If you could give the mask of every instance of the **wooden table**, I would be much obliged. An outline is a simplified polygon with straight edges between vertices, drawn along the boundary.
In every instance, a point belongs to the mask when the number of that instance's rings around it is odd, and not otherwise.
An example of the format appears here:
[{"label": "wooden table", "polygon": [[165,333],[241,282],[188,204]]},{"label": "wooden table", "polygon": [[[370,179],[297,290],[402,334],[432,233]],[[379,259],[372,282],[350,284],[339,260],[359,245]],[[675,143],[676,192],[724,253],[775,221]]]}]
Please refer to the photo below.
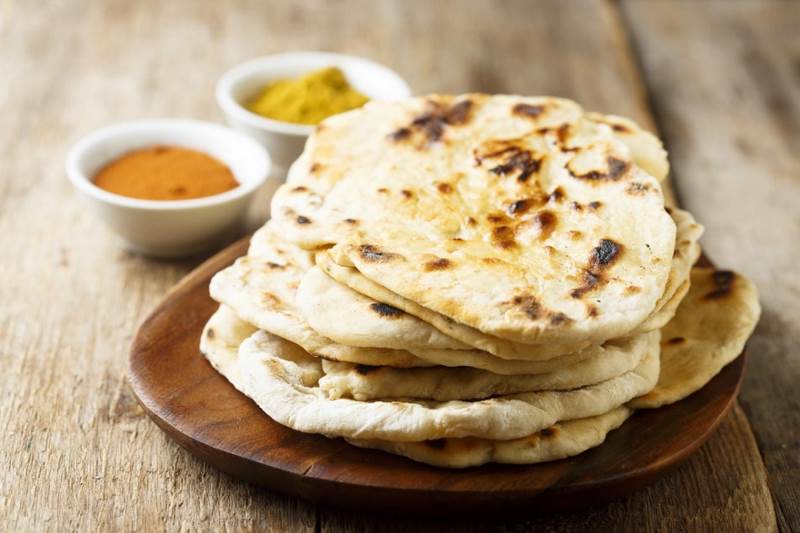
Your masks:
[{"label": "wooden table", "polygon": [[[119,530],[272,529],[277,531],[382,530],[545,530],[622,529],[724,531],[800,530],[800,360],[796,357],[800,339],[800,80],[800,4],[777,1],[527,1],[221,2],[20,2],[0,1],[0,345],[0,378],[0,528],[4,530]],[[580,513],[520,518],[493,516],[467,522],[456,516],[446,522],[349,514],[319,508],[238,482],[209,468],[166,438],[138,407],[125,380],[126,352],[134,330],[167,290],[203,258],[169,262],[151,260],[129,253],[81,204],[64,177],[63,160],[69,144],[103,124],[144,117],[171,116],[221,120],[213,98],[214,81],[230,66],[253,56],[294,49],[325,49],[367,56],[393,67],[406,77],[416,93],[476,91],[560,95],[576,98],[588,108],[630,116],[661,133],[671,153],[674,181],[683,202],[708,229],[703,243],[714,261],[750,275],[761,289],[764,314],[750,345],[751,357],[741,400],[715,436],[681,468],[633,497]],[[266,217],[266,202],[260,202],[253,219]]]}]

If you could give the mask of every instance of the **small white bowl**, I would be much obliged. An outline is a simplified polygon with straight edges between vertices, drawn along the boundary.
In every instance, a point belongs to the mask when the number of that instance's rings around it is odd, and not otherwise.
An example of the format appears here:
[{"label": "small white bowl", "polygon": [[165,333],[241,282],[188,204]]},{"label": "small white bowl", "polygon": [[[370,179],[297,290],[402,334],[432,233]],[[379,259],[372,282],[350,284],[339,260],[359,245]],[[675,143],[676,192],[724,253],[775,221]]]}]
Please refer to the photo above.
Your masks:
[{"label": "small white bowl", "polygon": [[[211,248],[234,233],[243,223],[250,201],[269,174],[271,163],[269,155],[262,145],[247,136],[220,125],[199,121],[175,119],[154,119],[128,122],[101,129],[82,139],[70,149],[66,162],[66,172],[73,185],[89,202],[102,219],[122,237],[133,250],[149,255],[167,257],[187,255]],[[240,185],[221,194],[196,199],[169,201],[135,199],[105,191],[93,183],[94,175],[107,164],[131,151],[155,145],[181,146],[209,154],[227,165]]]},{"label": "small white bowl", "polygon": [[253,97],[270,82],[278,79],[295,78],[312,71],[331,66],[340,68],[354,88],[373,100],[394,100],[408,98],[411,93],[408,85],[398,74],[384,66],[368,60],[348,55],[320,52],[290,52],[251,60],[236,66],[222,76],[216,87],[216,99],[230,125],[256,139],[268,149],[273,159],[275,176],[282,176],[302,151],[307,137],[313,131],[314,126],[290,123],[266,118],[247,110],[243,103]]}]

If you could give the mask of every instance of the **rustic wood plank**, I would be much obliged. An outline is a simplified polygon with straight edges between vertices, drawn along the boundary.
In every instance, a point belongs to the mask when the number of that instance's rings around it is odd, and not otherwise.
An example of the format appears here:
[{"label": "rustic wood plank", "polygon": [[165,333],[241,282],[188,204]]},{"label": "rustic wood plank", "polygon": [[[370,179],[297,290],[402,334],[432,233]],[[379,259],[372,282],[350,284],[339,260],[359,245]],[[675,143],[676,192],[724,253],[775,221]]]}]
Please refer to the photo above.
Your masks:
[{"label": "rustic wood plank", "polygon": [[761,293],[763,318],[750,344],[752,355],[740,400],[750,419],[766,465],[779,519],[786,529],[800,530],[800,399],[796,386],[800,380],[800,359],[795,355],[800,344],[800,278],[796,270],[800,253],[800,79],[800,4],[781,2],[729,2],[720,0],[699,2],[626,2],[625,7],[635,40],[641,53],[656,110],[677,176],[677,186],[685,203],[706,227],[705,250],[722,265],[739,269],[754,279]]},{"label": "rustic wood plank", "polygon": [[[700,451],[670,476],[628,498],[613,502],[609,505],[579,513],[544,515],[531,518],[501,519],[491,516],[468,519],[453,517],[443,520],[416,521],[410,524],[388,517],[360,517],[338,512],[323,514],[320,531],[357,531],[395,533],[415,531],[467,532],[491,530],[504,531],[544,531],[563,532],[598,531],[623,531],[696,532],[717,531],[735,532],[766,531],[774,529],[774,517],[767,512],[771,508],[768,494],[764,493],[765,472],[759,465],[749,462],[748,458],[759,452],[742,410],[737,405],[718,431]],[[751,513],[754,509],[762,510],[768,514]]]},{"label": "rustic wood plank", "polygon": [[[217,117],[212,91],[216,76],[232,62],[228,56],[210,60],[218,50],[207,38],[215,13],[197,14],[178,26],[179,12],[155,3],[136,10],[127,2],[85,4],[21,2],[3,5],[5,17],[0,36],[0,162],[0,277],[0,357],[6,365],[0,377],[0,423],[3,452],[0,456],[0,522],[7,531],[62,530],[118,530],[253,529],[267,527],[285,531],[314,530],[315,512],[310,506],[244,484],[220,474],[181,450],[147,419],[133,398],[125,380],[127,346],[139,323],[165,292],[198,261],[154,262],[124,252],[72,192],[62,171],[67,141],[113,121],[155,115]],[[195,68],[204,56],[213,63],[207,68]]]},{"label": "rustic wood plank", "polygon": [[[0,302],[0,357],[7,365],[0,377],[0,420],[4,453],[0,455],[0,521],[9,530],[54,529],[272,529],[276,531],[310,531],[323,521],[326,529],[354,529],[361,524],[387,525],[386,519],[362,522],[246,486],[212,470],[166,439],[136,405],[123,379],[127,347],[138,324],[165,292],[198,261],[154,262],[122,251],[116,238],[97,223],[71,191],[61,169],[68,144],[93,129],[116,121],[153,116],[176,116],[220,120],[212,92],[218,75],[233,64],[256,55],[292,49],[328,49],[372,57],[399,70],[418,92],[478,90],[573,96],[592,109],[628,115],[648,125],[641,84],[614,6],[603,1],[557,2],[348,2],[331,5],[323,1],[227,4],[219,2],[113,2],[99,3],[0,2],[0,221]],[[629,524],[656,529],[666,512],[676,524],[687,516],[681,494],[688,493],[699,516],[689,518],[698,528],[725,525],[726,509],[759,529],[768,527],[771,514],[761,498],[765,490],[744,417],[733,416],[690,465],[633,499],[584,515],[558,517],[540,522],[576,529],[582,526]],[[708,484],[713,473],[730,471],[747,490],[718,491]],[[763,328],[755,350],[787,359],[786,344],[770,344]],[[713,256],[726,250],[717,232],[708,242]],[[736,202],[714,201],[721,213]],[[708,196],[700,196],[693,208],[701,208]],[[760,414],[753,398],[748,409]],[[770,199],[759,195],[758,206]]]}]

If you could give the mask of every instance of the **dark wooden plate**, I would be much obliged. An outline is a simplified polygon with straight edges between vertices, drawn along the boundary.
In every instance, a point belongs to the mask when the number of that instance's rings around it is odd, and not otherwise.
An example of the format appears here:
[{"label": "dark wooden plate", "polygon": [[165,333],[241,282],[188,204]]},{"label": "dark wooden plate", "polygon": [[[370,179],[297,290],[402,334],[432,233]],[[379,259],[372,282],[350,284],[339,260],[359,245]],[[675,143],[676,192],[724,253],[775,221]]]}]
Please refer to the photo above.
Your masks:
[{"label": "dark wooden plate", "polygon": [[342,440],[297,432],[275,423],[212,368],[197,349],[202,328],[217,306],[208,295],[209,278],[247,251],[247,239],[243,239],[214,256],[183,279],[141,326],[131,347],[129,378],[136,396],[155,423],[186,449],[228,474],[261,486],[327,505],[370,511],[433,513],[576,509],[598,504],[631,492],[656,479],[702,446],[731,407],[738,391],[745,363],[744,353],[701,390],[681,402],[665,408],[638,412],[609,436],[603,445],[573,458],[531,466],[490,465],[457,471],[427,466],[383,452],[352,447]]}]

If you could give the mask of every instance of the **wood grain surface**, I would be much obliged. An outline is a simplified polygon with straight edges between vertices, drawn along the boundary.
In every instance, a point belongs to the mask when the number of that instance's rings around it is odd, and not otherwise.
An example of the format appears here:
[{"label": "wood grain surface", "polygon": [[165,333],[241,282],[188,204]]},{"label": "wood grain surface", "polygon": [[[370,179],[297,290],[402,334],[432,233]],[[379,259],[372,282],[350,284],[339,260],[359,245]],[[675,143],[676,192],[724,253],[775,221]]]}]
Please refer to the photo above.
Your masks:
[{"label": "wood grain surface", "polygon": [[[27,2],[1,0],[0,15],[0,359],[6,364],[0,379],[0,524],[4,530],[224,530],[325,531],[498,530],[505,531],[550,530],[757,531],[800,528],[798,448],[800,309],[800,283],[795,262],[800,255],[800,192],[798,71],[800,7],[797,3],[713,0],[698,2],[519,1],[241,2],[187,1]],[[251,57],[290,49],[320,49],[353,53],[380,61],[401,72],[416,92],[477,90],[577,97],[587,108],[623,114],[660,129],[671,151],[675,182],[684,202],[708,228],[705,244],[714,260],[749,274],[761,288],[764,318],[752,341],[751,357],[742,396],[744,409],[736,407],[715,436],[680,469],[637,495],[587,512],[510,520],[502,516],[434,522],[334,512],[237,482],[203,464],[168,440],[136,404],[125,381],[126,353],[135,329],[171,286],[203,258],[172,262],[153,261],[128,253],[72,193],[62,170],[68,145],[98,127],[127,119],[166,116],[221,120],[213,98],[213,84],[228,67]],[[254,223],[267,215],[265,201],[254,208]]]}]

